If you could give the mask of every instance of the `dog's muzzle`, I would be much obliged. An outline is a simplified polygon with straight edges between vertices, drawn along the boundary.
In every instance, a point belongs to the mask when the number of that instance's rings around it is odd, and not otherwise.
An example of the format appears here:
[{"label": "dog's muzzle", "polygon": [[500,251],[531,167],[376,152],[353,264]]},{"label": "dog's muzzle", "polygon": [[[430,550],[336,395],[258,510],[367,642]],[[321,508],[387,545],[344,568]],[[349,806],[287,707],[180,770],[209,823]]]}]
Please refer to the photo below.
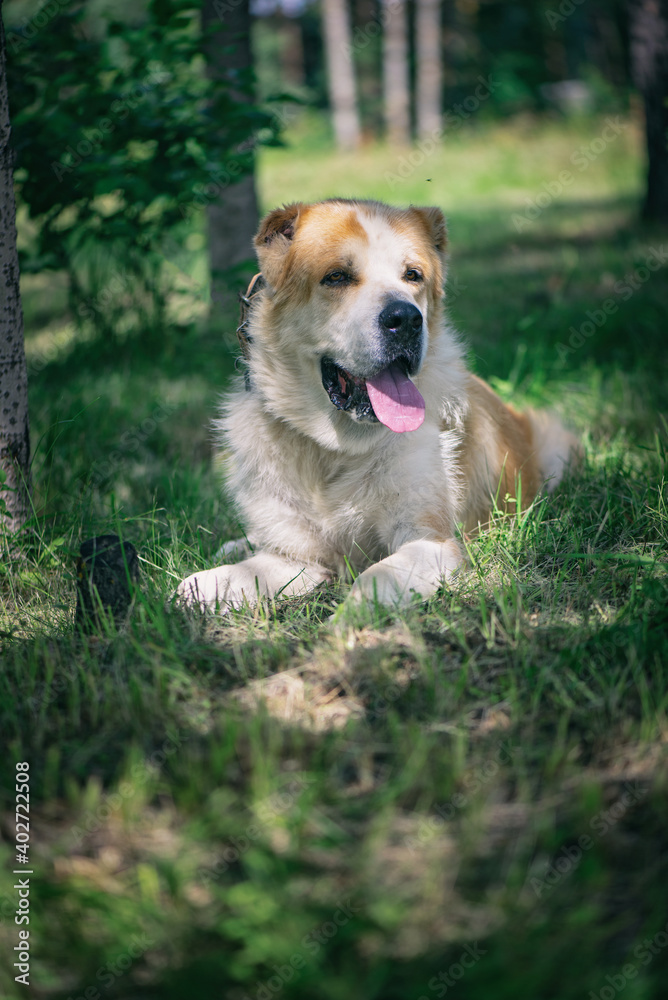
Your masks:
[{"label": "dog's muzzle", "polygon": [[382,341],[383,359],[387,365],[399,357],[405,359],[408,374],[414,374],[419,366],[421,357],[423,318],[419,309],[412,303],[402,300],[393,300],[381,312],[378,318]]},{"label": "dog's muzzle", "polygon": [[381,422],[397,433],[417,429],[424,421],[425,402],[409,376],[417,372],[421,363],[423,318],[419,310],[411,303],[401,300],[396,300],[389,303],[381,312],[378,319],[381,336],[369,358],[371,370],[365,371],[364,375],[353,372],[327,357],[321,360],[322,383],[333,404],[359,421]]}]

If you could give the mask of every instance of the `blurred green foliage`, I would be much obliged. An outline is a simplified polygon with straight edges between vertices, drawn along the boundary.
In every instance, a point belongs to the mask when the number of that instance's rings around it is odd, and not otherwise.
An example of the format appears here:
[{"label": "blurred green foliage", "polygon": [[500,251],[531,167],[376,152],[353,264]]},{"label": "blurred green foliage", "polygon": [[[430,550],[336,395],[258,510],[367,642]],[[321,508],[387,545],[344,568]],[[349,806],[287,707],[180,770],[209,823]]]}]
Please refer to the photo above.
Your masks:
[{"label": "blurred green foliage", "polygon": [[[166,298],[165,259],[183,268],[193,223],[224,188],[252,169],[257,142],[274,144],[279,128],[296,117],[294,104],[275,115],[249,100],[256,83],[252,70],[225,81],[207,77],[200,17],[201,0],[186,5],[178,0],[113,0],[109,4],[53,1],[36,11],[21,1],[5,9],[19,204],[26,206],[33,226],[23,225],[21,273],[55,269],[67,272],[71,314],[80,327],[94,319],[96,329],[111,339],[131,327],[163,336]],[[550,110],[558,115],[609,109],[626,102],[628,83],[628,23],[622,0],[587,4],[524,0],[510,5],[493,0],[483,4],[460,1],[443,7],[444,82],[443,103],[449,128],[511,114]],[[279,4],[256,17],[253,40],[259,91],[263,101],[284,90],[320,109],[327,105],[319,4],[308,2],[286,14]],[[361,115],[368,135],[382,133],[382,7],[376,0],[362,0],[350,6]],[[481,78],[492,82],[472,114],[468,108]],[[97,308],[100,292],[110,285],[110,273],[121,293]],[[414,2],[409,0],[409,30],[414,36]],[[570,77],[577,85],[559,89],[559,83]]]},{"label": "blurred green foliage", "polygon": [[[60,8],[49,16],[46,7],[19,31],[8,25],[11,106],[19,199],[27,206],[34,225],[21,264],[23,272],[62,269],[68,273],[71,311],[79,323],[91,315],[90,302],[96,291],[96,272],[120,271],[136,280],[134,308],[152,308],[156,320],[163,309],[165,291],[160,280],[162,262],[184,241],[184,225],[194,212],[252,169],[256,142],[275,139],[277,119],[248,101],[253,85],[252,71],[237,74],[231,82],[207,77],[199,9],[173,0],[150,0],[135,23],[115,21],[112,13],[93,23],[85,4]],[[104,312],[98,311],[96,322],[104,324]]]},{"label": "blurred green foliage", "polygon": [[[470,93],[479,75],[492,75],[498,86],[492,95],[489,108],[497,114],[512,114],[518,111],[542,111],[549,109],[570,113],[582,110],[609,110],[611,104],[625,103],[629,82],[628,59],[629,35],[627,5],[621,0],[517,0],[511,4],[497,0],[470,3],[461,1],[447,6],[449,52],[446,61],[446,84],[450,90],[449,99],[455,101]],[[552,92],[550,86],[563,81],[582,81],[588,92],[580,98],[575,91]]]}]

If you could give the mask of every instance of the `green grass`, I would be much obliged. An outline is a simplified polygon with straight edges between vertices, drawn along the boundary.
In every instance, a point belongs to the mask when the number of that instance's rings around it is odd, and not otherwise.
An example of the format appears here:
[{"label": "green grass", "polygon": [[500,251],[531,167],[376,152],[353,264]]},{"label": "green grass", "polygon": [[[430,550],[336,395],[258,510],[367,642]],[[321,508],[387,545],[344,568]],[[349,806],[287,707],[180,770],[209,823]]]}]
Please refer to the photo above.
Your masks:
[{"label": "green grass", "polygon": [[[469,341],[471,365],[516,405],[550,405],[580,432],[587,452],[582,468],[516,520],[501,517],[469,546],[471,569],[448,591],[399,615],[376,607],[340,633],[328,622],[345,589],[322,588],[309,598],[270,602],[212,623],[173,609],[167,600],[178,579],[210,563],[219,544],[241,527],[219,489],[208,426],[234,360],[221,323],[206,324],[197,295],[183,297],[156,355],[155,331],[110,343],[74,332],[56,276],[41,275],[24,280],[37,511],[23,566],[0,566],[0,723],[7,766],[2,771],[3,822],[0,947],[7,956],[17,941],[11,821],[14,760],[31,762],[31,982],[42,997],[168,998],[418,1000],[446,996],[569,1000],[624,992],[625,1000],[663,997],[668,965],[666,927],[668,631],[665,330],[668,289],[664,264],[627,297],[618,288],[667,242],[666,234],[639,226],[636,217],[641,187],[640,136],[633,123],[583,172],[569,158],[603,132],[604,121],[573,124],[512,123],[459,133],[400,184],[390,183],[399,155],[373,146],[352,157],[333,154],[322,138],[297,135],[292,148],[264,151],[259,166],[263,205],[338,194],[442,205],[450,219],[452,317]],[[140,549],[142,582],[131,622],[83,637],[74,634],[75,553],[83,539],[111,530]],[[527,227],[512,221],[570,162],[574,181]],[[569,340],[609,297],[619,307],[589,336]],[[27,995],[0,964],[0,995]]]}]

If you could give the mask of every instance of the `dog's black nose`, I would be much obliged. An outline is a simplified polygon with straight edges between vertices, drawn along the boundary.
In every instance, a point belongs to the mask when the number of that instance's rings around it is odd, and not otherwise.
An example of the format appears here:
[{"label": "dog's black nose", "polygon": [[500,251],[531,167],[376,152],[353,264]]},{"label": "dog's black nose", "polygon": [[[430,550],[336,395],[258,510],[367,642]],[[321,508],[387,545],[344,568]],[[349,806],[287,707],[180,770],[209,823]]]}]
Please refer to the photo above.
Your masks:
[{"label": "dog's black nose", "polygon": [[401,300],[396,300],[389,303],[381,312],[379,318],[381,329],[394,335],[393,339],[399,342],[408,342],[421,332],[423,322],[422,315],[418,308],[411,303]]}]

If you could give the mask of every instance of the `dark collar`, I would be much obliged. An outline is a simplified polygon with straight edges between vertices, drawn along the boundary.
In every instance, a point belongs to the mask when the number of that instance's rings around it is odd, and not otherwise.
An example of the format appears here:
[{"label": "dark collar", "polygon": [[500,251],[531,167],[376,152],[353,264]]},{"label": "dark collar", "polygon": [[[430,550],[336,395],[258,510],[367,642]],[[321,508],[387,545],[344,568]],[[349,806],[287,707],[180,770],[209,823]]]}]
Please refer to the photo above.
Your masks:
[{"label": "dark collar", "polygon": [[246,364],[244,377],[246,390],[250,392],[251,386],[248,368],[248,364],[252,339],[248,332],[249,316],[250,307],[254,298],[266,287],[266,283],[261,273],[257,273],[250,282],[245,294],[239,293],[240,307],[240,321],[236,331],[243,359]]}]

